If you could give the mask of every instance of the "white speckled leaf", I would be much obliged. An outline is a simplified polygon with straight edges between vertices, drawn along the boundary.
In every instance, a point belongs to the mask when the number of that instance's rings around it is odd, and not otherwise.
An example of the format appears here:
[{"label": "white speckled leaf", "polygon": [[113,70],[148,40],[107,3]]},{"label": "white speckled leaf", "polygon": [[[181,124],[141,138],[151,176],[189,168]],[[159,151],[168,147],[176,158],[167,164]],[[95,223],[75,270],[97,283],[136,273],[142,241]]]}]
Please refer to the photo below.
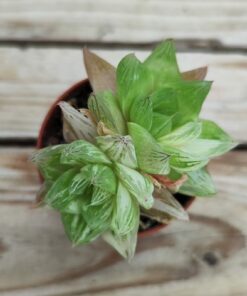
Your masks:
[{"label": "white speckled leaf", "polygon": [[89,227],[84,218],[82,215],[65,213],[61,214],[62,221],[64,225],[65,231],[71,241],[76,245],[90,242],[94,240],[101,234],[101,230],[93,230]]},{"label": "white speckled leaf", "polygon": [[100,205],[104,203],[112,194],[111,192],[107,191],[102,189],[103,186],[100,187],[94,186],[92,196],[91,203],[89,203],[93,206]]},{"label": "white speckled leaf", "polygon": [[111,223],[111,227],[115,234],[119,236],[123,236],[126,235],[134,229],[136,224],[139,222],[139,206],[135,198],[133,198],[125,187],[119,181],[117,193],[114,206],[112,222]]},{"label": "white speckled leaf", "polygon": [[195,139],[200,135],[202,127],[202,124],[199,122],[190,122],[176,129],[170,133],[158,139],[158,142],[165,148],[166,146],[179,147]]},{"label": "white speckled leaf", "polygon": [[115,175],[110,167],[100,164],[94,164],[90,165],[87,165],[81,169],[81,170],[80,174],[92,185],[100,188],[103,190],[108,192],[112,194],[115,194],[117,189],[117,180]]},{"label": "white speckled leaf", "polygon": [[61,163],[65,164],[78,165],[82,165],[86,163],[97,163],[110,164],[111,162],[108,158],[99,148],[92,144],[86,141],[82,140],[78,140],[71,143],[66,145],[66,146],[62,152],[61,157]]},{"label": "white speckled leaf", "polygon": [[128,123],[129,134],[133,140],[135,147],[138,164],[138,167],[143,171],[147,173],[154,174],[168,174],[170,169],[169,164],[169,157],[163,150],[159,144],[152,136],[149,132],[142,127],[137,124],[133,123]]},{"label": "white speckled leaf", "polygon": [[211,196],[217,193],[216,192],[216,191],[213,181],[211,177],[207,171],[206,168],[202,168],[202,169],[187,173],[188,178],[186,182],[180,187],[179,192],[180,192],[187,195],[194,196],[204,196],[202,197]]},{"label": "white speckled leaf", "polygon": [[153,184],[150,178],[149,177],[142,174],[135,170],[125,166],[118,163],[116,165],[116,172],[118,176],[118,177],[129,192],[136,198],[140,205],[144,207],[145,208],[151,208],[153,204],[153,198],[152,194],[154,189]]},{"label": "white speckled leaf", "polygon": [[128,167],[135,168],[137,167],[137,162],[134,145],[130,136],[126,136],[116,135],[112,136],[108,135],[108,136],[101,137],[97,137],[97,143],[100,148],[107,154],[110,159],[123,164]]},{"label": "white speckled leaf", "polygon": [[108,129],[114,132],[114,133],[124,135],[126,132],[126,124],[124,118],[118,105],[117,99],[116,98],[111,92],[107,91],[102,93],[92,94],[89,98],[88,103],[88,107],[96,119],[97,123],[98,122],[102,121]]}]

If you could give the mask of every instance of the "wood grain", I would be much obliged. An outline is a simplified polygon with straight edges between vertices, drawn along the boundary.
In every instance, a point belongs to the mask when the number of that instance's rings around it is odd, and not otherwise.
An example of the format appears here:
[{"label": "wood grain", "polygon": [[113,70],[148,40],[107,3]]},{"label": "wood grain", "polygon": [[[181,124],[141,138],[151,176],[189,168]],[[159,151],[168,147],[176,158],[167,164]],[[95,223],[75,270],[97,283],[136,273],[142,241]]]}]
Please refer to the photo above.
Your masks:
[{"label": "wood grain", "polygon": [[[35,148],[0,147],[0,296],[134,296],[138,295],[167,296],[247,296],[247,248],[246,244],[247,230],[247,151],[234,151],[211,162],[210,169],[219,191],[215,198],[198,198],[190,210],[190,223],[175,222],[154,236],[139,240],[136,256],[131,263],[124,262],[104,241],[98,240],[92,244],[73,248],[65,235],[58,213],[46,208],[36,208],[35,199],[40,185],[36,168],[28,161]],[[208,80],[214,80],[213,88],[204,106],[202,117],[215,120],[240,143],[247,144],[247,74],[247,56],[243,54],[247,48],[247,0],[207,0],[134,0],[130,1],[98,0],[0,0],[0,143],[17,142],[22,143],[29,139],[36,140],[41,123],[49,107],[58,95],[75,82],[86,77],[81,52],[78,48],[81,44],[93,44],[98,48],[97,53],[115,65],[125,55],[129,52],[128,47],[138,47],[137,56],[144,60],[148,53],[145,46],[166,38],[176,38],[180,49],[186,49],[187,53],[178,54],[179,63],[182,71],[205,65],[209,66]],[[193,53],[189,50],[196,47],[209,52]],[[221,53],[214,51],[215,47],[222,49]],[[14,48],[6,44],[19,45]],[[26,44],[30,47],[19,47]]]},{"label": "wood grain", "polygon": [[19,203],[34,202],[35,196],[39,188],[39,180],[36,168],[32,164],[29,159],[34,149],[24,148],[0,148],[0,202],[5,203]]},{"label": "wood grain", "polygon": [[[5,47],[7,48],[0,48],[0,58],[1,62],[0,73],[0,139],[13,139],[36,138],[41,123],[49,107],[58,95],[73,83],[86,77],[85,69],[82,63],[82,55],[80,50],[64,49],[45,49],[31,48],[22,50],[17,48]],[[211,119],[216,121],[237,140],[242,143],[247,143],[246,131],[247,127],[247,102],[246,98],[247,92],[246,88],[247,78],[246,74],[247,60],[246,56],[238,54],[181,53],[177,57],[182,71],[208,64],[209,68],[207,79],[215,81],[211,91],[204,105],[202,117]],[[101,50],[96,52],[100,55],[116,65],[121,58],[129,52],[129,50]],[[143,59],[149,53],[146,51],[135,52],[139,58]]]},{"label": "wood grain", "polygon": [[[191,221],[187,223],[181,222],[175,222],[157,235],[139,241],[136,257],[131,263],[125,262],[100,239],[91,245],[72,248],[65,236],[58,214],[45,208],[34,209],[31,204],[21,203],[21,201],[31,200],[31,191],[38,186],[35,171],[24,161],[32,150],[23,148],[10,150],[1,148],[0,153],[0,190],[1,194],[0,209],[0,295],[7,296],[31,296],[120,295],[158,295],[203,296],[222,296],[245,295],[247,288],[246,276],[247,272],[246,224],[247,194],[246,182],[247,172],[247,154],[243,152],[232,152],[212,162],[210,169],[216,181],[219,192],[216,198],[205,199],[201,198],[196,200],[190,211]],[[15,190],[20,191],[19,202],[15,203],[16,191],[11,198],[11,187],[7,190],[2,191],[5,181],[6,172],[8,172],[9,184],[26,184],[25,189],[19,186]],[[30,195],[27,199],[24,191]]]},{"label": "wood grain", "polygon": [[0,40],[16,40],[75,41],[117,42],[138,43],[156,41],[166,38],[199,39],[207,39],[233,46],[247,46],[247,34],[246,30],[247,20],[247,6],[244,0],[231,1],[227,0],[214,1],[192,0],[168,0],[164,1],[156,0],[149,1],[135,0],[128,2],[121,0],[117,1],[111,0],[100,0],[96,1],[88,0],[58,0],[38,0],[34,2],[30,0],[0,0]]}]

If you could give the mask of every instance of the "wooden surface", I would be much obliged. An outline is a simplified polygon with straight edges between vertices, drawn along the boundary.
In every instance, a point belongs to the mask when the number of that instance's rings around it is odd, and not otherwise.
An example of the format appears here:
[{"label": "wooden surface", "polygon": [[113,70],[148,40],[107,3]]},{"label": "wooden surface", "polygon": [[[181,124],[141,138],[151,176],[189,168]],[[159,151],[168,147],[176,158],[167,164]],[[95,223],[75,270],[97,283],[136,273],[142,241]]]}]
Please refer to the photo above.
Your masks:
[{"label": "wooden surface", "polygon": [[[24,50],[19,48],[4,47],[0,49],[0,60],[2,61],[0,69],[0,93],[1,97],[0,120],[0,138],[36,138],[41,123],[50,105],[58,95],[73,83],[86,77],[85,71],[82,61],[82,53],[80,49],[29,48]],[[230,133],[240,142],[245,142],[246,138],[247,115],[246,85],[247,79],[246,74],[247,60],[247,56],[240,54],[186,53],[180,53],[178,57],[181,70],[186,70],[208,64],[209,68],[207,79],[214,80],[212,90],[205,103],[202,116],[213,120],[217,118],[217,122]],[[129,52],[129,50],[97,50],[96,52],[108,60],[115,66],[121,58]],[[142,60],[147,56],[148,51],[143,51],[136,51],[136,55]]]},{"label": "wooden surface", "polygon": [[[108,246],[100,240],[89,246],[71,248],[70,244],[64,234],[58,214],[45,208],[40,209],[34,208],[35,193],[38,187],[37,172],[26,161],[33,150],[29,148],[1,148],[1,163],[0,190],[1,194],[0,205],[1,228],[0,253],[0,295],[134,295],[141,293],[145,295],[163,295],[161,291],[166,291],[166,295],[232,295],[238,293],[247,292],[246,271],[247,261],[246,230],[247,218],[246,214],[247,204],[246,182],[247,170],[247,154],[243,152],[233,152],[212,162],[209,170],[214,176],[219,192],[216,198],[200,199],[194,204],[190,211],[191,221],[187,223],[175,222],[168,228],[156,235],[139,241],[137,253],[134,259],[130,264],[124,261]],[[225,281],[226,276],[233,280]],[[197,294],[192,293],[197,290]]]},{"label": "wooden surface", "polygon": [[[0,296],[137,296],[141,295],[164,296],[247,296],[247,248],[246,244],[247,226],[247,146],[247,5],[245,0],[230,1],[226,0],[210,1],[194,0],[118,0],[59,0],[0,0]],[[88,246],[72,248],[64,233],[58,214],[45,208],[35,208],[34,200],[39,184],[37,172],[29,161],[42,119],[55,98],[69,86],[86,76],[82,63],[81,47],[86,44],[115,65],[126,53],[135,51],[138,57],[145,58],[154,43],[166,37],[176,38],[180,68],[184,70],[204,65],[209,65],[208,79],[214,80],[213,88],[204,106],[203,117],[215,120],[231,134],[241,144],[241,148],[211,162],[210,169],[219,191],[215,198],[197,199],[190,210],[191,221],[187,223],[176,222],[156,235],[139,241],[137,253],[131,264],[123,261],[110,247],[100,240]]]},{"label": "wooden surface", "polygon": [[54,41],[84,41],[119,42],[137,43],[155,41],[169,37],[181,39],[189,38],[193,40],[198,39],[209,39],[215,43],[222,43],[227,45],[246,46],[247,42],[246,26],[247,4],[245,0],[221,0],[217,1],[187,0],[157,0],[153,1],[133,0],[129,2],[125,0],[99,0],[95,1],[89,0],[36,0],[34,5],[33,0],[1,0],[0,5],[0,39],[5,40],[26,40],[32,38],[33,40]]}]

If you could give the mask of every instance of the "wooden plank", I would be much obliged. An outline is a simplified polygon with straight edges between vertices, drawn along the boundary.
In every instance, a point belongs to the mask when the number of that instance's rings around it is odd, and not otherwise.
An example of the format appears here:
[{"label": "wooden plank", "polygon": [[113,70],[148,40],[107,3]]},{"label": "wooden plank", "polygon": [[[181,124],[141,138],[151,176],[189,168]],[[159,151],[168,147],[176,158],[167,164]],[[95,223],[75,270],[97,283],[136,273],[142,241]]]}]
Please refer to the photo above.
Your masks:
[{"label": "wooden plank", "polygon": [[227,0],[216,1],[190,0],[170,0],[164,1],[156,0],[150,1],[134,0],[130,3],[123,0],[116,1],[112,0],[99,0],[95,1],[89,0],[58,0],[36,0],[34,6],[32,0],[0,0],[0,40],[11,40],[76,41],[113,42],[141,43],[160,40],[165,38],[192,39],[207,39],[233,46],[247,46],[247,40],[246,24],[247,6],[246,1],[242,0],[231,1]]},{"label": "wooden plank", "polygon": [[[0,138],[16,139],[29,138],[36,138],[41,123],[50,105],[60,93],[64,91],[68,86],[81,79],[86,77],[84,66],[82,64],[81,50],[63,49],[45,49],[31,48],[22,50],[17,48],[5,47],[7,48],[0,48],[0,59],[1,63],[0,72]],[[231,134],[237,140],[243,143],[247,141],[246,131],[247,125],[247,112],[246,89],[247,78],[246,73],[247,57],[239,54],[220,54],[198,53],[179,53],[178,58],[182,70],[187,70],[191,68],[201,66],[205,64],[209,66],[208,80],[215,80],[212,90],[205,103],[202,116],[216,121]],[[115,65],[116,65],[121,58],[129,52],[128,50],[100,50],[95,51]],[[142,59],[149,53],[146,51],[138,51],[136,55]]]},{"label": "wooden plank", "polygon": [[39,188],[39,180],[36,168],[33,165],[29,160],[31,155],[34,150],[33,148],[1,148],[0,151],[0,202],[5,203],[11,203],[34,202],[36,194]]},{"label": "wooden plank", "polygon": [[[211,169],[219,189],[218,197],[209,199],[197,199],[190,211],[191,221],[187,223],[181,222],[175,222],[155,236],[140,240],[136,256],[131,263],[125,262],[103,242],[99,240],[89,246],[71,247],[64,234],[58,214],[48,209],[33,209],[28,204],[1,202],[0,213],[0,275],[0,294],[4,296],[41,296],[107,295],[111,296],[122,295],[174,295],[187,296],[191,295],[202,296],[221,296],[246,295],[247,287],[247,254],[246,239],[247,231],[246,227],[247,219],[246,213],[247,199],[246,181],[247,173],[247,152],[232,152],[212,162]],[[18,155],[30,154],[30,150],[22,149],[1,149],[1,159],[16,155],[15,159],[5,162],[5,166],[1,163],[1,178],[10,163],[19,163]],[[16,165],[16,170],[31,171],[25,167]],[[11,183],[15,184],[15,174],[9,174]],[[2,189],[2,178],[0,186]]]}]

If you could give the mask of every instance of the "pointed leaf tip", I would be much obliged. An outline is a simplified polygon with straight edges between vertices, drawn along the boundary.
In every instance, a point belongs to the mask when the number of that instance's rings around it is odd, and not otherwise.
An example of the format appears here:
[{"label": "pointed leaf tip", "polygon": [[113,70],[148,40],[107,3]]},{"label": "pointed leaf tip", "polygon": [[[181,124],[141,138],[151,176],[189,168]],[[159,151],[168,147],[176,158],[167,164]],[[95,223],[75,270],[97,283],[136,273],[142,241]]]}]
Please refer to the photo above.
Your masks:
[{"label": "pointed leaf tip", "polygon": [[69,143],[76,140],[83,139],[93,143],[95,142],[95,138],[97,134],[96,126],[92,119],[92,116],[90,115],[90,111],[86,109],[82,109],[81,112],[73,107],[69,104],[63,101],[58,104],[62,111],[63,115],[63,134],[65,141]]},{"label": "pointed leaf tip", "polygon": [[179,219],[179,220],[188,221],[189,219],[188,213],[185,210],[182,206],[172,194],[163,186],[159,187],[161,188],[156,188],[154,194],[155,198],[155,202],[153,208],[158,209],[156,210],[162,211],[168,215],[172,218]]},{"label": "pointed leaf tip", "polygon": [[89,50],[85,47],[84,46],[83,51],[84,63],[85,65],[89,80],[94,92],[96,93],[104,91],[111,90],[114,94],[116,87],[116,69],[109,63],[105,60]]},{"label": "pointed leaf tip", "polygon": [[190,70],[182,73],[182,76],[184,80],[204,80],[206,76],[208,71],[208,67],[207,66],[203,66],[205,67],[202,67]]}]

